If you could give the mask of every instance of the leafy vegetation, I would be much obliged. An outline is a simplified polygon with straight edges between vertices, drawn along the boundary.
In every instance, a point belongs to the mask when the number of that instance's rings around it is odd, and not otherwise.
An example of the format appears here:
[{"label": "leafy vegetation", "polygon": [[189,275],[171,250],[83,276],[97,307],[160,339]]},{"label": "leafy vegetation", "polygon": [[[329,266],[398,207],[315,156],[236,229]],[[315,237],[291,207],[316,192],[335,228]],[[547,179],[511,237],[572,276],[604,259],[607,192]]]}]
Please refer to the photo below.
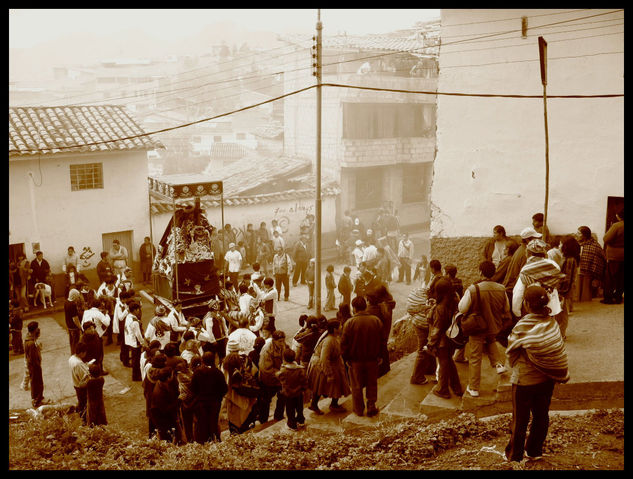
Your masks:
[{"label": "leafy vegetation", "polygon": [[[221,443],[176,445],[154,439],[138,440],[121,431],[114,425],[92,428],[83,426],[76,415],[57,415],[44,419],[35,419],[9,425],[9,470],[99,470],[139,470],[144,469],[167,470],[207,470],[324,469],[328,470],[349,469],[453,469],[470,468],[463,464],[477,464],[463,452],[469,447],[506,442],[509,435],[510,418],[507,414],[483,422],[471,414],[462,414],[457,417],[431,424],[422,417],[393,424],[383,424],[374,430],[352,431],[345,433],[329,433],[308,427],[305,431],[267,436],[249,433],[229,437]],[[552,416],[545,454],[564,455],[571,449],[601,447],[597,434],[624,440],[624,412],[618,409],[599,411],[581,416]]]}]

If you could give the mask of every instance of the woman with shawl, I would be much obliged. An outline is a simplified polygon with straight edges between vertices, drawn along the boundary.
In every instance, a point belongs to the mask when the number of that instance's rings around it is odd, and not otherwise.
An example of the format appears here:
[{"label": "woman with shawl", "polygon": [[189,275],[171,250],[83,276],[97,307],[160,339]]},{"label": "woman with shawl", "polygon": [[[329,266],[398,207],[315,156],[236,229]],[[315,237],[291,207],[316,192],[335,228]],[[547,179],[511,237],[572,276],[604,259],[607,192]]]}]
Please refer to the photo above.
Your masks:
[{"label": "woman with shawl", "polygon": [[340,322],[334,318],[327,321],[327,331],[322,334],[316,345],[307,368],[308,382],[313,393],[309,409],[318,414],[322,414],[318,406],[318,401],[321,396],[331,398],[331,402],[329,407],[331,411],[345,411],[344,407],[338,404],[339,398],[349,395],[351,391],[346,374],[345,366],[341,354],[339,335],[341,331]]},{"label": "woman with shawl", "polygon": [[[549,409],[554,387],[556,382],[564,383],[569,380],[567,356],[564,343],[557,323],[547,306],[549,300],[546,290],[540,286],[532,285],[526,288],[523,302],[528,313],[517,322],[508,338],[508,346],[506,352],[512,371],[511,381],[513,410],[511,427],[512,433],[505,450],[508,461],[522,461],[525,451],[528,459],[539,459],[543,453],[543,444],[547,436],[549,421]],[[526,441],[527,428],[532,414],[530,431]]]}]

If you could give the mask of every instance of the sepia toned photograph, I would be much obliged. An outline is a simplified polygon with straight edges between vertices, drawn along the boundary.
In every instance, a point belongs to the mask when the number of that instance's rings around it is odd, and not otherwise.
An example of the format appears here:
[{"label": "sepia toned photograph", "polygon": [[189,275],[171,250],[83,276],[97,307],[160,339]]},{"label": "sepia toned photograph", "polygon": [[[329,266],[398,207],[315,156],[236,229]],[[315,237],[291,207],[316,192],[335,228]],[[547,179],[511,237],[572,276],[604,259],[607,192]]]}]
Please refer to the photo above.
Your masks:
[{"label": "sepia toned photograph", "polygon": [[8,471],[82,470],[281,471],[624,470],[624,9],[489,8],[61,9],[9,8],[9,118],[8,213],[9,224]]}]

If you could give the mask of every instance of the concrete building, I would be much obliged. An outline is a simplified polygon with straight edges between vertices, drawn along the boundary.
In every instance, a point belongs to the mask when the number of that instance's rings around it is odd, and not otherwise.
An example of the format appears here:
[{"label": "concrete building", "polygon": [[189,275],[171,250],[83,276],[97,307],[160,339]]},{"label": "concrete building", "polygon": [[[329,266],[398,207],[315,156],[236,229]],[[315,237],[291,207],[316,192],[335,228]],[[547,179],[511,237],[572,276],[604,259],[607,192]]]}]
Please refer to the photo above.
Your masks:
[{"label": "concrete building", "polygon": [[[149,223],[147,183],[147,151],[163,147],[157,140],[144,136],[123,140],[116,139],[140,135],[144,132],[127,112],[120,106],[75,106],[71,107],[9,107],[9,260],[24,252],[30,262],[36,250],[42,250],[56,278],[56,292],[63,291],[62,260],[71,244],[81,259],[81,267],[89,279],[96,279],[94,272],[102,251],[110,249],[113,240],[117,238],[128,250],[131,263],[138,262],[138,250],[145,236],[149,234]],[[86,145],[71,149],[72,145]]]},{"label": "concrete building", "polygon": [[[441,48],[439,56],[438,92],[457,92],[467,94],[529,95],[535,98],[486,97],[437,95],[437,153],[435,159],[431,197],[431,252],[434,259],[456,263],[461,277],[476,278],[482,243],[491,236],[494,225],[502,224],[509,235],[518,235],[523,228],[531,225],[532,214],[545,211],[545,139],[543,91],[539,60],[538,37],[543,36],[548,43],[547,80],[547,114],[549,141],[549,192],[547,224],[552,235],[574,233],[580,225],[588,225],[601,241],[615,205],[622,203],[624,194],[624,47],[622,10],[447,9],[441,11]],[[621,96],[598,98],[555,98],[560,95],[609,95]]]},{"label": "concrete building", "polygon": [[[430,215],[428,197],[435,151],[435,92],[437,86],[436,43],[421,35],[403,32],[398,35],[331,36],[325,31],[323,35],[323,82],[391,90],[410,90],[430,93],[420,94],[326,86],[322,88],[322,171],[332,175],[340,181],[341,194],[337,215],[339,219],[346,209],[366,224],[373,223],[380,207],[397,210],[401,226],[409,230],[428,226]],[[316,158],[316,94],[313,89],[284,99],[284,153]],[[285,76],[285,94],[315,84],[305,73]],[[313,59],[308,52],[297,53],[296,68],[305,67],[309,71]],[[301,40],[287,37],[289,43]]]}]

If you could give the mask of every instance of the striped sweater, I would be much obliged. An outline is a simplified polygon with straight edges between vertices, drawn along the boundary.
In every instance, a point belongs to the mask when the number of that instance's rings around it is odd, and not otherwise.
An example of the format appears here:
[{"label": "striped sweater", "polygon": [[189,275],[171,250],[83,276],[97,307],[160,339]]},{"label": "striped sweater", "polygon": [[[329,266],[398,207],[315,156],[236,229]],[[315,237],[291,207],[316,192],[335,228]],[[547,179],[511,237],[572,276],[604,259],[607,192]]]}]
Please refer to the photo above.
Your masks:
[{"label": "striped sweater", "polygon": [[526,353],[528,360],[540,371],[557,382],[565,383],[570,379],[569,375],[566,349],[556,320],[552,317],[533,314],[527,314],[517,322],[508,338],[508,345],[506,352],[511,366],[514,367],[521,354],[522,350]]}]

